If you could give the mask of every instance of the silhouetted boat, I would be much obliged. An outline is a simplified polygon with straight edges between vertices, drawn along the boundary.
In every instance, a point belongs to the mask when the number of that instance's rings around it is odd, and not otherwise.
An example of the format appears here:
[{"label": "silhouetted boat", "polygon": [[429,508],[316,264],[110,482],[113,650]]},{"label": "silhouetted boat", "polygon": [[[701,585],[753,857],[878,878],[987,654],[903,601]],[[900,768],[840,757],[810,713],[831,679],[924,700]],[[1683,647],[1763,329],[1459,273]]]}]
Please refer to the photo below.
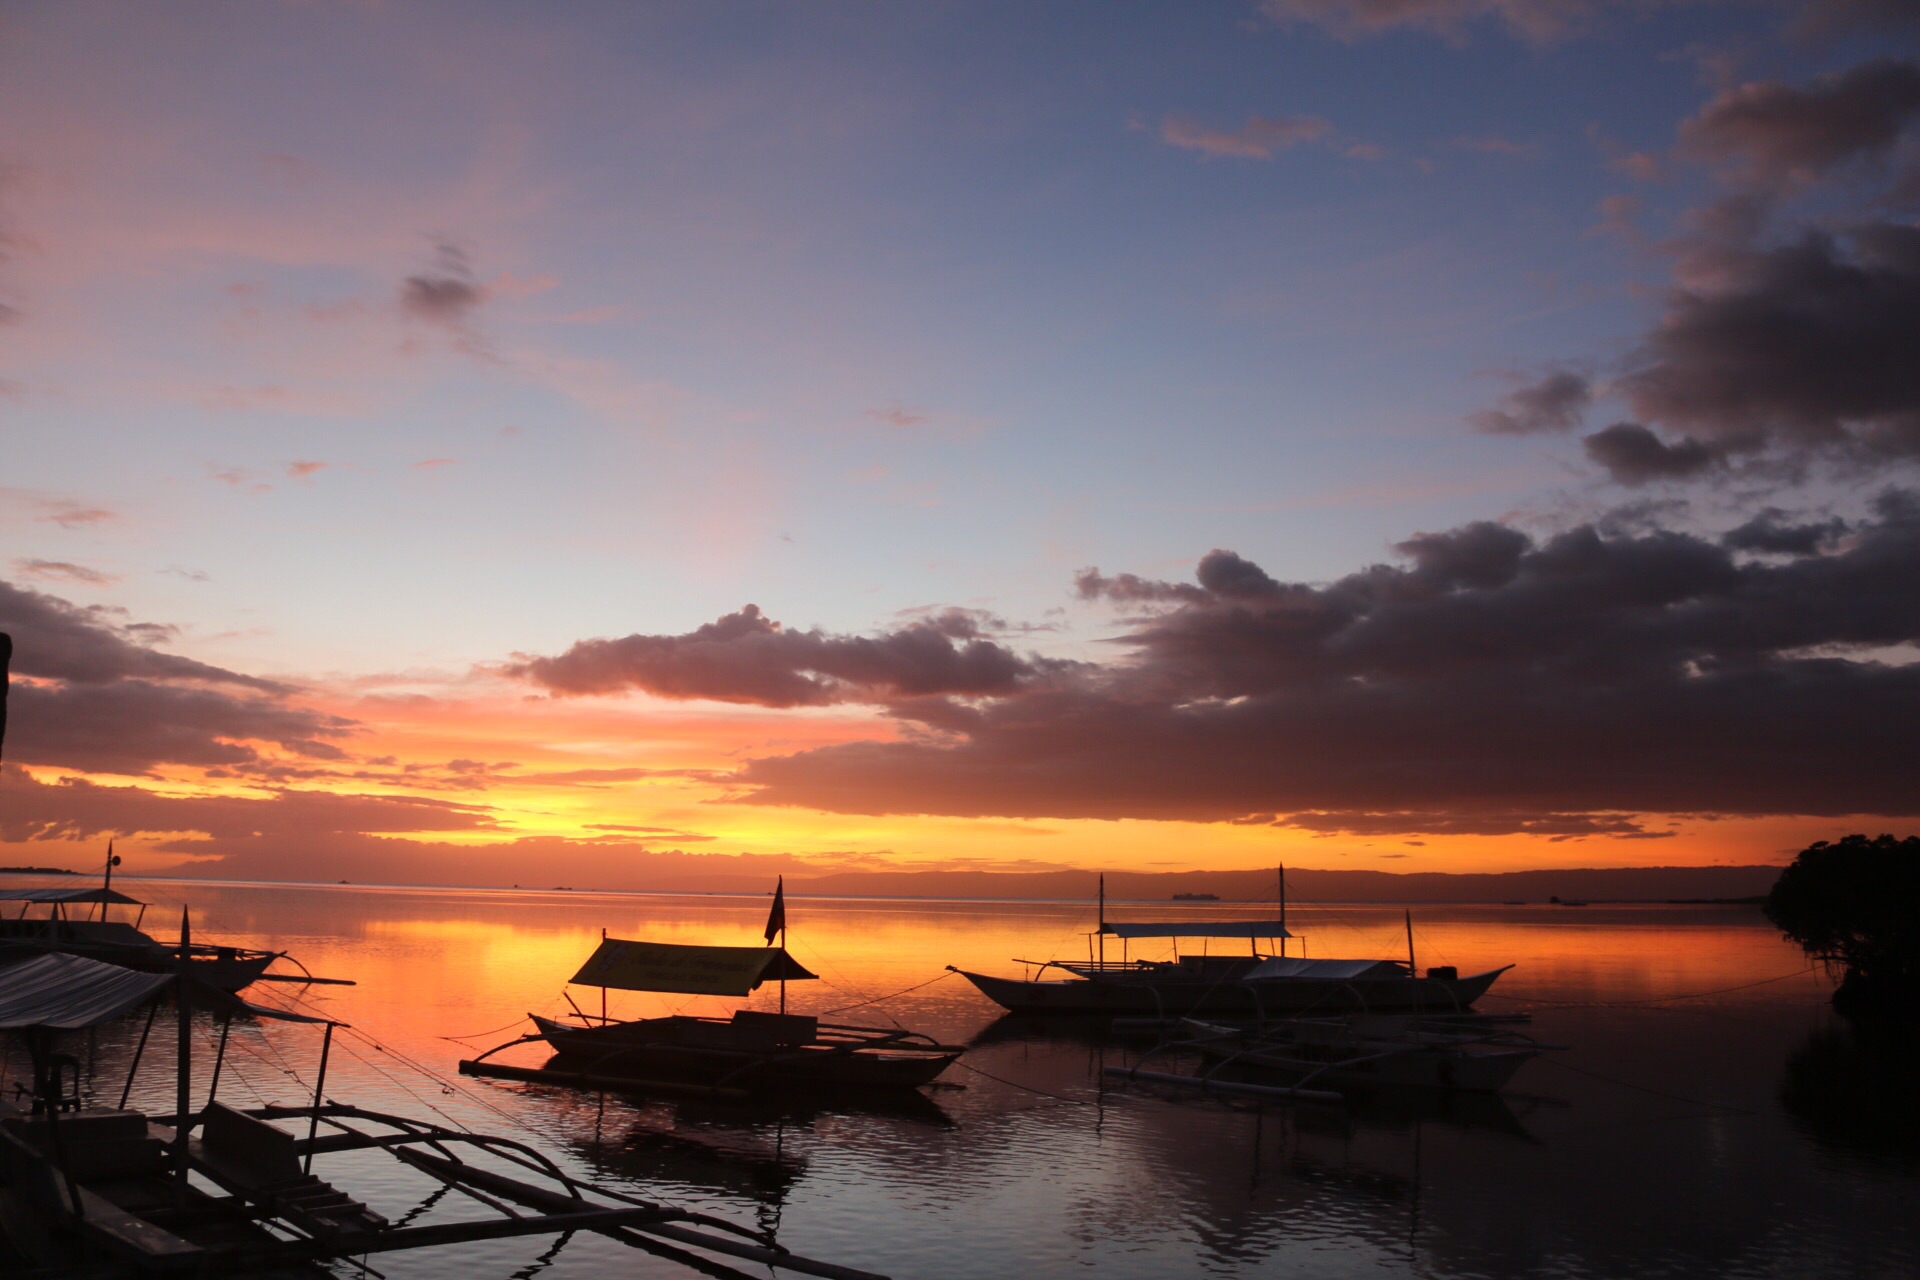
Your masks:
[{"label": "silhouetted boat", "polygon": [[[1266,1015],[1357,1010],[1372,1012],[1456,1012],[1470,1008],[1511,965],[1462,978],[1452,966],[1433,967],[1422,976],[1413,964],[1409,918],[1409,959],[1309,959],[1285,955],[1285,942],[1297,936],[1286,928],[1284,896],[1278,919],[1247,921],[1107,922],[1102,886],[1098,932],[1103,952],[1087,961],[1018,961],[1036,967],[1025,979],[1000,978],[949,967],[1009,1012],[1028,1014],[1088,1014],[1163,1017],[1199,1013]],[[1250,954],[1236,956],[1202,953],[1165,961],[1104,959],[1104,943],[1109,936],[1123,940],[1200,938],[1246,940]],[[1075,975],[1062,980],[1037,977],[1051,967]],[[1262,954],[1260,941],[1280,942],[1280,954]]]},{"label": "silhouetted boat", "polygon": [[[20,916],[0,921],[0,951],[24,955],[48,951],[78,956],[148,973],[172,973],[181,948],[163,943],[138,929],[147,904],[104,885],[94,888],[43,888],[0,891],[0,901],[23,902]],[[218,990],[235,993],[260,979],[283,952],[220,945],[190,944],[188,954],[195,980]],[[116,905],[140,908],[133,922],[108,920],[107,909]],[[44,917],[27,918],[25,913],[36,905],[48,908]],[[86,918],[75,918],[70,908],[90,907]]]},{"label": "silhouetted boat", "polygon": [[[602,1015],[577,1010],[570,1020],[528,1014],[537,1031],[459,1063],[462,1073],[597,1087],[652,1088],[666,1086],[683,1091],[758,1093],[797,1089],[904,1090],[932,1082],[962,1051],[905,1029],[822,1023],[814,1016],[785,1013],[785,982],[818,977],[795,962],[783,946],[695,946],[605,938],[569,982],[602,989]],[[678,1015],[631,1020],[612,1019],[604,1014],[606,989],[744,997],[771,979],[781,983],[781,1011],[735,1010],[730,1018]],[[533,1070],[486,1061],[496,1053],[532,1041],[546,1041],[556,1056],[546,1067]],[[784,890],[778,890],[764,936],[785,935]]]},{"label": "silhouetted boat", "polygon": [[[7,1275],[99,1278],[149,1275],[327,1277],[319,1262],[344,1259],[365,1270],[364,1258],[375,1253],[529,1236],[588,1231],[719,1274],[732,1274],[691,1250],[812,1275],[879,1280],[865,1273],[791,1254],[766,1233],[580,1180],[523,1143],[321,1100],[334,1022],[248,1006],[170,974],[146,974],[72,955],[46,953],[0,967],[0,1028],[27,1039],[36,1081],[30,1113],[0,1100],[0,1245],[14,1256]],[[211,997],[218,1007],[326,1025],[313,1105],[235,1109],[210,1096],[197,1110],[190,1101],[191,1060],[190,1004]],[[96,1027],[141,1005],[171,985],[179,1000],[177,1111],[162,1117],[126,1109],[82,1105],[78,1060],[52,1052],[56,1032]],[[385,1151],[439,1194],[456,1188],[488,1212],[425,1223],[389,1220],[312,1170],[316,1155]]]}]

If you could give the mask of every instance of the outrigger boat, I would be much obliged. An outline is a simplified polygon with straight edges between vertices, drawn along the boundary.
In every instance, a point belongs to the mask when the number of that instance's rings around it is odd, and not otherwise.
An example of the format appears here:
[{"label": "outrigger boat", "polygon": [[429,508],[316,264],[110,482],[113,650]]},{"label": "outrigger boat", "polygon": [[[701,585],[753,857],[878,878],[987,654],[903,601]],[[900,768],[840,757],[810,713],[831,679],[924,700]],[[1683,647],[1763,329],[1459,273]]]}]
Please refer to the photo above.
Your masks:
[{"label": "outrigger boat", "polygon": [[[1034,967],[1024,979],[1001,978],[948,967],[974,984],[986,996],[1012,1013],[1171,1017],[1197,1013],[1263,1016],[1353,1010],[1372,1012],[1459,1012],[1472,1006],[1511,965],[1462,978],[1453,966],[1435,966],[1420,974],[1414,963],[1409,913],[1407,959],[1311,959],[1286,954],[1286,942],[1298,936],[1287,929],[1283,878],[1278,919],[1239,921],[1112,922],[1105,919],[1104,877],[1100,891],[1099,952],[1085,960],[1014,961]],[[1124,946],[1134,940],[1187,938],[1244,940],[1250,945],[1247,954],[1189,954],[1170,960],[1126,959]],[[1105,943],[1110,936],[1123,942],[1123,959],[1107,960]],[[1052,980],[1038,975],[1055,968],[1074,976]],[[1278,943],[1277,952],[1262,953],[1261,942]]]},{"label": "outrigger boat", "polygon": [[[139,929],[148,904],[111,887],[112,868],[120,862],[109,847],[104,882],[93,888],[39,888],[0,890],[0,901],[22,903],[18,916],[0,920],[0,957],[53,951],[100,961],[147,973],[172,973],[181,952],[180,946],[158,940]],[[187,952],[195,982],[223,992],[235,993],[260,980],[345,984],[344,980],[317,978],[303,970],[301,974],[270,974],[266,971],[278,959],[300,964],[285,952],[211,944],[192,944]],[[132,921],[108,919],[111,906],[139,908]],[[28,911],[37,906],[46,908],[46,915],[29,918]]]},{"label": "outrigger boat", "polygon": [[[461,1073],[603,1088],[664,1089],[718,1094],[818,1090],[901,1090],[929,1084],[960,1055],[961,1049],[903,1029],[834,1024],[786,1011],[786,981],[816,979],[786,951],[783,883],[777,890],[762,946],[691,946],[605,937],[569,983],[601,989],[601,1014],[576,1009],[570,1020],[528,1015],[537,1030],[458,1063]],[[745,997],[770,980],[780,983],[779,1012],[738,1009],[729,1017],[677,1015],[622,1021],[606,1015],[607,989],[677,994]],[[544,1041],[555,1055],[542,1069],[516,1067],[488,1059],[515,1046]]]},{"label": "outrigger boat", "polygon": [[[179,975],[145,974],[71,955],[49,953],[0,967],[0,1028],[27,1038],[35,1076],[30,1112],[0,1101],[0,1258],[9,1276],[103,1280],[142,1276],[331,1277],[320,1263],[343,1260],[375,1276],[362,1260],[369,1254],[469,1242],[588,1231],[716,1275],[745,1277],[713,1257],[841,1280],[882,1280],[871,1274],[789,1253],[763,1232],[582,1181],[527,1144],[323,1100],[327,1055],[338,1022],[242,1004]],[[150,1116],[134,1110],[82,1106],[77,1060],[52,1052],[56,1032],[93,1027],[130,1012],[171,986],[180,1012],[177,1100],[174,1114]],[[238,1109],[216,1100],[227,1022],[234,1012],[323,1024],[325,1035],[312,1104]],[[314,1172],[315,1157],[383,1151],[407,1167],[431,1193],[394,1221]],[[223,1016],[222,1049],[204,1105],[192,1105],[190,1007],[209,999]],[[378,1186],[387,1195],[400,1188],[387,1176]]]}]

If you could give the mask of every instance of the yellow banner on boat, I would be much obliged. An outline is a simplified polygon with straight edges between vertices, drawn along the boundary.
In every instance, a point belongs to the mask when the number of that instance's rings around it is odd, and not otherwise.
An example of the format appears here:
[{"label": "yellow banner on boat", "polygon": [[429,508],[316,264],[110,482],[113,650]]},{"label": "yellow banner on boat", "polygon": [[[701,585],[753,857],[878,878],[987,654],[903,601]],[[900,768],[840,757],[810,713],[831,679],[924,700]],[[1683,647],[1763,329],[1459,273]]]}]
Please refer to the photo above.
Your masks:
[{"label": "yellow banner on boat", "polygon": [[744,997],[767,980],[815,978],[780,947],[737,947],[681,945],[606,938],[570,981],[574,984],[643,991]]}]

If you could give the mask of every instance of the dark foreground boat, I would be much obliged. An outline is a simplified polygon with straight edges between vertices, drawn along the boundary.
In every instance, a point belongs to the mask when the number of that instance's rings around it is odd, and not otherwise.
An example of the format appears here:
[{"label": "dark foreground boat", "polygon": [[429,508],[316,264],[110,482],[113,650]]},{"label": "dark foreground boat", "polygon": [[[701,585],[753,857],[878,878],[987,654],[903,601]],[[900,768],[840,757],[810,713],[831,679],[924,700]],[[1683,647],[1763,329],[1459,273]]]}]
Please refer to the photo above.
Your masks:
[{"label": "dark foreground boat", "polygon": [[[222,1015],[290,1016],[238,1002],[173,975],[144,974],[70,955],[50,953],[0,968],[0,1028],[26,1039],[35,1072],[31,1111],[0,1102],[0,1253],[8,1277],[106,1280],[144,1276],[329,1277],[319,1264],[337,1259],[360,1267],[374,1253],[539,1235],[591,1232],[715,1275],[744,1276],[716,1258],[825,1277],[876,1280],[871,1274],[791,1254],[760,1231],[584,1182],[526,1144],[322,1100],[326,1055],[337,1022],[291,1015],[327,1028],[313,1105],[235,1109],[210,1097],[196,1109],[190,1099],[188,1005],[210,997]],[[93,1027],[130,1011],[171,985],[180,1007],[177,1111],[158,1117],[127,1109],[82,1106],[77,1060],[53,1052],[57,1033]],[[395,1222],[314,1172],[315,1160],[343,1152],[387,1152],[432,1194]],[[451,1189],[464,1193],[426,1215]],[[383,1193],[396,1190],[390,1175],[377,1183]]]},{"label": "dark foreground boat", "polygon": [[[781,983],[780,1012],[738,1009],[729,1017],[676,1015],[624,1021],[577,1010],[569,1020],[529,1015],[537,1030],[458,1064],[462,1073],[603,1088],[665,1088],[721,1094],[819,1090],[858,1092],[909,1089],[933,1082],[963,1051],[905,1029],[822,1023],[816,1017],[785,1013],[785,982],[816,979],[781,946],[696,946],[606,938],[569,982],[602,989],[602,1010],[607,989],[745,998],[769,980]],[[543,1040],[556,1056],[542,1069],[519,1068],[489,1061],[496,1053]],[[784,890],[778,890],[765,934],[768,942],[785,933]]]}]

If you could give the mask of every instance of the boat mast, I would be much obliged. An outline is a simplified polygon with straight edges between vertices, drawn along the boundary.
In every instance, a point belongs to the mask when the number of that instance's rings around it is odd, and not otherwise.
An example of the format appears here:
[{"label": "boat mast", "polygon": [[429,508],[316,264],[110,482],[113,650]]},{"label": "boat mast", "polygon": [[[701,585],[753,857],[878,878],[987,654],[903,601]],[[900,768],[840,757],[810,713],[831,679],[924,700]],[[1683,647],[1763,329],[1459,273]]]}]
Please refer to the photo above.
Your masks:
[{"label": "boat mast", "polygon": [[1415,957],[1410,908],[1405,912],[1406,931],[1408,950],[1408,968],[1410,977],[1417,976],[1417,969],[1415,965]]},{"label": "boat mast", "polygon": [[1282,932],[1280,939],[1280,946],[1281,956],[1285,958],[1287,941],[1286,922],[1286,907],[1287,903],[1284,864],[1277,867],[1280,921]]},{"label": "boat mast", "polygon": [[1105,893],[1104,888],[1104,872],[1099,875],[1098,890],[1098,906],[1097,910],[1098,920],[1099,954],[1099,964],[1103,969],[1105,964],[1105,947],[1106,925],[1104,914]]},{"label": "boat mast", "polygon": [[[103,891],[110,890],[112,870],[121,860],[113,851],[114,842],[110,837],[103,881]],[[105,892],[100,907],[100,918],[102,922],[106,922],[109,904],[105,899]]]}]

